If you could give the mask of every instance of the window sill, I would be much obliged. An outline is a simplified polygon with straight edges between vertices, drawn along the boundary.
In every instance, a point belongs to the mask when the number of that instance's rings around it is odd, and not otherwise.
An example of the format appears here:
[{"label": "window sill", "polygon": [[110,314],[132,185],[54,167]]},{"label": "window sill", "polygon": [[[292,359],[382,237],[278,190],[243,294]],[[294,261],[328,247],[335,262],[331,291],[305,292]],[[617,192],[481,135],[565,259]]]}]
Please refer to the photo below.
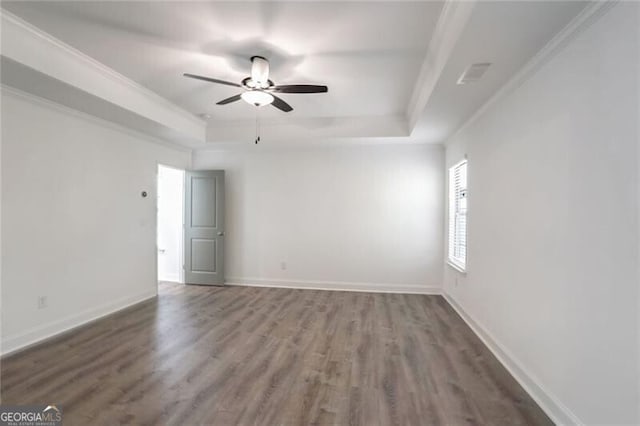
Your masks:
[{"label": "window sill", "polygon": [[462,274],[466,275],[466,269],[449,260],[448,259],[447,263],[451,268]]}]

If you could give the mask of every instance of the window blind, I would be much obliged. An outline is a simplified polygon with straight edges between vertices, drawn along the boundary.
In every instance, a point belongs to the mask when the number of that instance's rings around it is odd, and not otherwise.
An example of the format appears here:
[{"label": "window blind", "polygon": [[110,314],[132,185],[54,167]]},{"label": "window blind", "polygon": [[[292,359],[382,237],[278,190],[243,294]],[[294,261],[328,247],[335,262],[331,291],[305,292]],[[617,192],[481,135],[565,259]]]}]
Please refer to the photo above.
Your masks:
[{"label": "window blind", "polygon": [[465,270],[466,266],[467,230],[467,161],[464,160],[449,169],[449,224],[448,241],[449,251],[448,258],[449,262],[460,269]]}]

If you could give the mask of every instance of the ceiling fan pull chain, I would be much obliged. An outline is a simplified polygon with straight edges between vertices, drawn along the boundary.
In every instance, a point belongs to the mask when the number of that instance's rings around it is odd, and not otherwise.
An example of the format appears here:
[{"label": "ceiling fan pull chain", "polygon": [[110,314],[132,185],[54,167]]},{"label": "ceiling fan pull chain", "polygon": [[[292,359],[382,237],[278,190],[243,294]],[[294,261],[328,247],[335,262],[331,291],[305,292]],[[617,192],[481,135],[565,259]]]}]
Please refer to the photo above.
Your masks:
[{"label": "ceiling fan pull chain", "polygon": [[256,118],[255,137],[255,144],[258,144],[259,140],[260,142],[259,127],[259,110],[256,110]]}]

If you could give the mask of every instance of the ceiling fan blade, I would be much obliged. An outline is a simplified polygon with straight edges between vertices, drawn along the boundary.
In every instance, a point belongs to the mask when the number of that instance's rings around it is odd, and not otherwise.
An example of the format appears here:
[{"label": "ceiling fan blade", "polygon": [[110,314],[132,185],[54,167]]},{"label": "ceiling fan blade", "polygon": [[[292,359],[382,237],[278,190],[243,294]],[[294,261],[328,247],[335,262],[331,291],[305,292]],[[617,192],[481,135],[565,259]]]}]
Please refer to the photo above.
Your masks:
[{"label": "ceiling fan blade", "polygon": [[237,87],[242,87],[240,84],[226,81],[197,75],[186,73],[184,73],[183,76],[195,79],[197,79],[213,83],[215,83],[232,86]]},{"label": "ceiling fan blade", "polygon": [[239,100],[241,99],[241,95],[239,94],[222,100],[216,103],[218,105],[223,105],[238,101]]},{"label": "ceiling fan blade", "polygon": [[271,105],[283,111],[284,112],[289,112],[293,110],[293,109],[290,105],[280,98],[276,96],[272,96],[274,97],[274,99]]},{"label": "ceiling fan blade", "polygon": [[274,86],[271,91],[279,93],[289,93],[293,94],[298,93],[298,94],[319,93],[324,93],[328,92],[328,87],[323,85],[303,85],[282,85]]}]

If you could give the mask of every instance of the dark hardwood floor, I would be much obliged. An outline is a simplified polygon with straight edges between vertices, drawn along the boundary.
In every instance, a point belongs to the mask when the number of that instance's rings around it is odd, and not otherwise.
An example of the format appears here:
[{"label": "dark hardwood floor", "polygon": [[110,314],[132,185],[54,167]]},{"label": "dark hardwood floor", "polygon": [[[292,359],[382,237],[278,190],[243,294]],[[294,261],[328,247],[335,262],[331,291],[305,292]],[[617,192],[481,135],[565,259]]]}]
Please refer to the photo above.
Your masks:
[{"label": "dark hardwood floor", "polygon": [[443,424],[538,425],[551,424],[550,420],[480,342],[442,297],[239,287],[222,288],[163,284],[158,297],[1,361],[2,404],[56,403],[62,405],[65,425],[162,424],[187,425],[418,425]]}]

